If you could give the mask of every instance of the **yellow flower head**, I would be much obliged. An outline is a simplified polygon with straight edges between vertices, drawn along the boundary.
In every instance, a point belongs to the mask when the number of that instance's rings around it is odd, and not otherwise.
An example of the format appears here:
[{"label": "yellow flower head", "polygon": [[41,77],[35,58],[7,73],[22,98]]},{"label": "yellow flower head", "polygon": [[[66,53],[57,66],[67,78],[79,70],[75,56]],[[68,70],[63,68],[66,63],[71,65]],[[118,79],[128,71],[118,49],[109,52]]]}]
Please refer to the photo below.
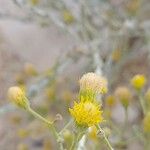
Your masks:
[{"label": "yellow flower head", "polygon": [[87,101],[84,102],[82,101],[78,103],[74,102],[74,106],[71,110],[70,108],[69,110],[72,116],[75,120],[77,124],[77,125],[86,126],[84,127],[89,127],[93,125],[97,124],[103,121],[102,112],[101,110],[100,112],[100,105],[97,104],[93,102],[94,103]]},{"label": "yellow flower head", "polygon": [[80,91],[88,91],[92,93],[98,94],[100,94],[98,93],[103,94],[107,92],[107,82],[106,78],[105,78],[101,76],[91,72],[92,73],[88,73],[84,75],[83,75],[79,82],[80,82]]},{"label": "yellow flower head", "polygon": [[115,95],[117,99],[119,99],[122,105],[126,108],[127,108],[129,104],[129,100],[131,100],[131,96],[132,97],[130,92],[128,88],[124,87],[118,87],[115,91]]},{"label": "yellow flower head", "polygon": [[146,133],[150,133],[150,112],[148,112],[144,118],[143,123],[143,128]]},{"label": "yellow flower head", "polygon": [[144,86],[146,83],[146,77],[143,75],[137,74],[139,75],[135,75],[131,80],[131,83],[133,87],[137,90],[141,90]]},{"label": "yellow flower head", "polygon": [[13,103],[19,107],[26,109],[29,107],[29,102],[25,95],[25,94],[22,90],[22,89],[16,86],[12,87],[10,87],[8,91],[8,99],[13,102]]}]

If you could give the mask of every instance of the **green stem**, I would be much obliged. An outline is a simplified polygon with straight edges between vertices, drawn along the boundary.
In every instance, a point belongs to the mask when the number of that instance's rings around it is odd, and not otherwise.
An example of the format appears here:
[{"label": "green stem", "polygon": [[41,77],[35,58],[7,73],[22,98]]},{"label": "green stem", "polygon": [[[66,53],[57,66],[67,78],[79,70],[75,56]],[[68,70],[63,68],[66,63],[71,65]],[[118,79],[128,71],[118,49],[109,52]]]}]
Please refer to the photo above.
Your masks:
[{"label": "green stem", "polygon": [[83,136],[85,134],[85,130],[84,132],[78,132],[74,137],[73,143],[72,144],[70,150],[76,150],[77,144],[78,144],[80,140]]},{"label": "green stem", "polygon": [[74,138],[72,144],[70,148],[70,150],[74,150],[76,146],[78,140],[78,136],[80,135],[76,134],[78,135],[74,135]]},{"label": "green stem", "polygon": [[146,114],[146,110],[144,100],[142,95],[141,92],[138,94],[140,102],[143,112],[144,116]]},{"label": "green stem", "polygon": [[48,125],[48,126],[51,130],[53,133],[53,134],[57,140],[57,141],[59,144],[60,150],[64,150],[63,145],[61,141],[61,138],[57,132],[55,126],[54,128],[53,122],[51,122],[46,119],[36,112],[31,108],[30,107],[27,109],[30,114],[31,114],[36,118],[37,118],[43,122]]},{"label": "green stem", "polygon": [[48,125],[50,125],[50,127],[53,123],[49,121],[36,112],[31,108],[29,106],[28,111],[28,112],[34,116],[35,117],[42,121]]},{"label": "green stem", "polygon": [[59,133],[60,134],[61,134],[70,126],[73,121],[72,118],[64,127]]},{"label": "green stem", "polygon": [[114,150],[106,136],[104,131],[100,126],[100,125],[95,126],[97,127],[102,134],[106,143],[108,146],[110,150]]}]

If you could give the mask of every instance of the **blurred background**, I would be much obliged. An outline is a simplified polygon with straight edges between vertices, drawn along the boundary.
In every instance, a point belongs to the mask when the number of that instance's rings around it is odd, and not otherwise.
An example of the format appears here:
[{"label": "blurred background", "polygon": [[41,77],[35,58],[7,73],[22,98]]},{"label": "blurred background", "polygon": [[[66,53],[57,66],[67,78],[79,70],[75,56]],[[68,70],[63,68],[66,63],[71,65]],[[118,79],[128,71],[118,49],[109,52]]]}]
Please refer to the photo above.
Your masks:
[{"label": "blurred background", "polygon": [[[72,105],[73,101],[77,99],[79,90],[79,85],[78,81],[83,74],[87,72],[95,72],[108,78],[108,94],[101,99],[105,101],[106,97],[113,94],[117,86],[127,86],[132,92],[134,103],[128,108],[129,133],[133,125],[140,125],[143,117],[140,109],[136,101],[137,98],[130,84],[131,78],[136,74],[144,74],[147,79],[147,84],[144,90],[145,93],[149,86],[150,64],[150,4],[149,0],[54,0],[0,0],[0,150],[53,150],[57,149],[55,145],[55,141],[44,125],[23,111],[10,104],[7,98],[7,91],[10,86],[17,85],[26,91],[34,109],[44,116],[54,121],[59,113],[63,116],[62,120],[55,123],[59,130],[65,124],[70,117],[68,109]],[[125,114],[121,105],[117,103],[112,110],[111,120],[117,125],[121,125],[124,121]],[[123,149],[132,150],[136,149],[143,150],[143,143],[137,138],[133,138],[133,140],[124,146],[114,148],[117,149]],[[117,138],[112,134],[111,140],[115,143]],[[89,149],[97,149],[92,147],[89,141]],[[133,136],[127,133],[128,138]]]}]

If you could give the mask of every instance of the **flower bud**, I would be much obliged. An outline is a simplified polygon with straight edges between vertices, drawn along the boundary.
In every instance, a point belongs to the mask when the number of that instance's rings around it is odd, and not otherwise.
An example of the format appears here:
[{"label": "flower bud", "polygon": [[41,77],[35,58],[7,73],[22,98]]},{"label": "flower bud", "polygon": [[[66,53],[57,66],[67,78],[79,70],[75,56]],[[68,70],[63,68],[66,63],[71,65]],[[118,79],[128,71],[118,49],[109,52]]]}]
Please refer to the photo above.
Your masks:
[{"label": "flower bud", "polygon": [[73,134],[71,133],[72,132],[66,129],[63,133],[63,137],[65,141],[69,146],[70,144],[71,142],[72,144],[73,138]]},{"label": "flower bud", "polygon": [[130,92],[128,88],[124,87],[118,87],[115,92],[115,95],[118,100],[120,100],[121,104],[126,108],[128,107],[129,103],[130,99],[131,101],[131,97],[132,97]]},{"label": "flower bud", "polygon": [[16,105],[21,108],[26,109],[29,107],[29,102],[25,95],[25,93],[21,90],[22,89],[16,86],[12,87],[10,87],[8,91],[8,99],[14,103]]},{"label": "flower bud", "polygon": [[131,80],[131,83],[134,88],[139,91],[140,90],[143,88],[146,83],[146,77],[143,75],[137,74],[139,75],[135,75]]},{"label": "flower bud", "polygon": [[66,24],[70,24],[74,22],[74,17],[70,11],[68,10],[64,10],[63,13],[63,19]]}]

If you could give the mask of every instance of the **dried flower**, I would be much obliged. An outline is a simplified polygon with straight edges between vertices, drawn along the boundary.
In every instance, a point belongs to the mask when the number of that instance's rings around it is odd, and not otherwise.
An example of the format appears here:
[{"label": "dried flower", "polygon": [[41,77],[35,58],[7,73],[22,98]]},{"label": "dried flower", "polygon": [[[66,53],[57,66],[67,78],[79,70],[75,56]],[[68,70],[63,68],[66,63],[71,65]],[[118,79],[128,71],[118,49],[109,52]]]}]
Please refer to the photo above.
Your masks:
[{"label": "dried flower", "polygon": [[24,108],[22,109],[27,109],[29,106],[29,102],[25,95],[25,94],[22,90],[22,89],[16,86],[12,87],[10,87],[8,91],[8,96],[9,100],[13,102],[13,103],[19,107]]},{"label": "dried flower", "polygon": [[143,75],[137,74],[139,75],[135,75],[131,80],[131,83],[133,87],[137,90],[141,90],[144,86],[146,83],[146,77]]},{"label": "dried flower", "polygon": [[107,92],[107,82],[106,78],[105,78],[101,76],[91,72],[92,73],[88,73],[84,75],[83,75],[79,82],[80,82],[80,91],[84,93],[85,92],[87,92],[95,94],[103,94]]},{"label": "dried flower", "polygon": [[100,112],[100,105],[97,105],[99,104],[93,102],[93,103],[88,101],[84,102],[82,101],[78,103],[74,102],[74,106],[71,110],[70,108],[69,110],[72,116],[75,120],[77,124],[77,125],[86,126],[84,127],[89,127],[102,122],[103,121],[102,112],[101,110]]}]

